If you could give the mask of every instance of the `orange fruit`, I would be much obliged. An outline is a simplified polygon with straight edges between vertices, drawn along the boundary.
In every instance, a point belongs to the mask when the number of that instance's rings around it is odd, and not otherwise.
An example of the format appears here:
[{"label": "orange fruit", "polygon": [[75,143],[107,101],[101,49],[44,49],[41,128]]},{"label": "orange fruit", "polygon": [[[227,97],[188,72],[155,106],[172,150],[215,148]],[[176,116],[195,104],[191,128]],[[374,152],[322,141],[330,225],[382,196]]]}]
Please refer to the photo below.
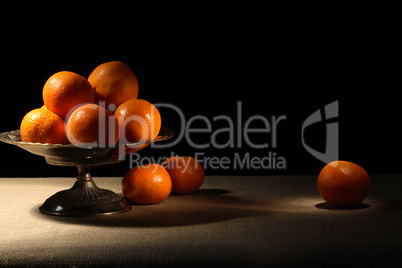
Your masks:
[{"label": "orange fruit", "polygon": [[317,186],[319,192],[325,201],[336,207],[352,207],[358,205],[364,200],[368,193],[370,188],[370,181],[368,173],[360,166],[354,163],[346,161],[333,161],[325,166],[321,171],[318,177]]},{"label": "orange fruit", "polygon": [[91,146],[114,145],[117,143],[119,136],[119,127],[117,121],[111,112],[95,104],[86,104],[78,108],[70,115],[66,125],[66,131],[69,141],[73,144]]},{"label": "orange fruit", "polygon": [[147,101],[142,99],[130,99],[119,106],[116,110],[114,114],[119,124],[120,128],[120,138],[123,143],[144,141],[153,138],[157,136],[160,130],[161,126],[161,117],[159,112],[157,108],[153,105]]},{"label": "orange fruit", "polygon": [[57,114],[64,119],[72,110],[75,106],[85,103],[93,103],[95,94],[91,85],[86,78],[75,73],[67,71],[62,71],[52,75],[45,84],[43,88],[43,100],[47,109]]},{"label": "orange fruit", "polygon": [[122,191],[125,197],[129,200],[134,203],[141,204],[156,204],[161,202],[167,198],[170,194],[172,187],[172,183],[168,172],[162,166],[158,164],[153,163],[151,164],[143,165],[132,168],[124,177],[122,181]]},{"label": "orange fruit", "polygon": [[188,194],[193,192],[197,190],[202,184],[206,175],[202,166],[195,158],[191,157],[178,156],[168,158],[162,165],[168,172],[171,178],[172,182],[172,193],[179,194]]},{"label": "orange fruit", "polygon": [[43,108],[39,108],[31,111],[25,115],[21,123],[20,128],[21,137],[24,142],[42,143],[63,144],[67,144],[68,142],[65,132],[65,124],[62,118],[53,112]]},{"label": "orange fruit", "polygon": [[120,61],[110,61],[102,64],[96,67],[90,75],[88,79],[95,91],[97,102],[105,101],[106,106],[109,110],[113,111],[121,104],[127,100],[138,97],[138,81],[137,79],[129,67],[124,63]]}]

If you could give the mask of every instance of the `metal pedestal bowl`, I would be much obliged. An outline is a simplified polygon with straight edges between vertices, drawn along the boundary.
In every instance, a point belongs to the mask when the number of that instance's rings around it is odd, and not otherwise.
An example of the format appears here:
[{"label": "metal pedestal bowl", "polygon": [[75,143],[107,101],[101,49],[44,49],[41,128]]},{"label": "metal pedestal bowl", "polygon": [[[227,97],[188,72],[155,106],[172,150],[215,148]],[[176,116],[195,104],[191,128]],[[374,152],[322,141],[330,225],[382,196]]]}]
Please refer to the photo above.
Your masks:
[{"label": "metal pedestal bowl", "polygon": [[43,213],[52,215],[71,216],[81,216],[104,215],[124,212],[131,210],[131,205],[121,196],[109,190],[98,188],[92,179],[90,170],[91,166],[111,164],[119,162],[124,155],[144,148],[153,142],[163,141],[173,137],[174,133],[171,129],[162,128],[158,136],[151,140],[138,143],[124,144],[118,144],[114,146],[104,147],[86,147],[71,145],[51,144],[47,144],[23,142],[19,130],[0,133],[0,141],[18,146],[34,154],[43,156],[48,164],[63,166],[76,166],[78,169],[78,175],[75,183],[72,188],[58,192],[47,199],[39,209]]}]

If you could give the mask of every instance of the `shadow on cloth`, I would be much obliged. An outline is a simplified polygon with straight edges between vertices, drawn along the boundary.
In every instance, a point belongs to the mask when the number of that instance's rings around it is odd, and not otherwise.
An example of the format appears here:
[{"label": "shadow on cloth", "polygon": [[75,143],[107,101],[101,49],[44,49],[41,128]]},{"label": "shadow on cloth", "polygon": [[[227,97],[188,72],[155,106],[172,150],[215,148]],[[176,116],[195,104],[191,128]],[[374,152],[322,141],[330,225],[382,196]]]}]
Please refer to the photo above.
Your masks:
[{"label": "shadow on cloth", "polygon": [[357,210],[364,209],[370,207],[370,205],[365,203],[362,203],[356,206],[345,208],[343,208],[335,207],[330,204],[326,202],[322,202],[315,205],[316,208],[327,210]]},{"label": "shadow on cloth", "polygon": [[69,217],[45,215],[39,212],[39,204],[31,209],[31,214],[37,218],[44,220],[70,224],[90,225],[97,226],[130,227],[160,227],[181,226],[210,223],[224,221],[236,218],[251,216],[269,212],[266,210],[262,210],[256,201],[248,200],[244,200],[231,194],[230,191],[222,189],[201,189],[189,195],[171,195],[162,203],[154,205],[133,205],[132,210],[124,213],[104,216],[82,217]]}]

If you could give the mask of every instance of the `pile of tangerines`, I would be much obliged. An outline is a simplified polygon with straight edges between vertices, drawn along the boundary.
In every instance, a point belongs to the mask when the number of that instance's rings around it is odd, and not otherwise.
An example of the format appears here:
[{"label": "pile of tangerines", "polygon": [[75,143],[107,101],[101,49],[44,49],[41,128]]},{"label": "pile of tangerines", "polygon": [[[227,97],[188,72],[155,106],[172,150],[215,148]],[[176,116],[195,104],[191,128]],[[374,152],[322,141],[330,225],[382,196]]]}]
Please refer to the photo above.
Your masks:
[{"label": "pile of tangerines", "polygon": [[[119,61],[110,61],[96,67],[87,79],[79,74],[68,71],[63,71],[53,74],[46,82],[42,91],[44,105],[27,113],[22,120],[20,127],[21,138],[25,142],[59,144],[73,144],[79,146],[109,146],[114,145],[119,141],[124,144],[129,143],[134,143],[151,139],[157,136],[161,127],[161,117],[157,108],[149,102],[138,98],[138,80],[128,65]],[[162,165],[152,164],[135,167],[126,174],[122,182],[123,193],[131,202],[143,204],[152,204],[159,203],[168,197],[170,193],[185,194],[193,192],[200,187],[203,182],[205,175],[203,168],[197,160],[191,157],[170,157]]]}]

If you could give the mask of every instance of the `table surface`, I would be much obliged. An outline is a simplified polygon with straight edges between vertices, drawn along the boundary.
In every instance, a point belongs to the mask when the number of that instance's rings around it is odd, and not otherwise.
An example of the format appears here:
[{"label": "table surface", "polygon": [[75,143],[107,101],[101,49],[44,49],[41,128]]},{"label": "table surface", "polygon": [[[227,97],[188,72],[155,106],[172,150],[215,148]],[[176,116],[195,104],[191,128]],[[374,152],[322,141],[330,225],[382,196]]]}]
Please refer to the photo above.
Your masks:
[{"label": "table surface", "polygon": [[[353,209],[335,209],[323,201],[316,189],[316,176],[270,176],[258,177],[212,176],[206,177],[204,184],[196,193],[189,195],[173,195],[159,205],[137,205],[129,212],[108,216],[86,217],[60,217],[41,214],[38,209],[45,199],[58,191],[70,188],[74,182],[75,178],[0,178],[0,267],[26,265],[37,267],[120,267],[133,266],[160,267],[167,266],[202,267],[221,266],[240,267],[325,265],[330,266],[346,265],[387,266],[402,262],[402,174],[386,174],[382,175],[371,175],[371,190],[363,205]],[[109,189],[121,194],[121,178],[93,178],[99,187]]]}]

